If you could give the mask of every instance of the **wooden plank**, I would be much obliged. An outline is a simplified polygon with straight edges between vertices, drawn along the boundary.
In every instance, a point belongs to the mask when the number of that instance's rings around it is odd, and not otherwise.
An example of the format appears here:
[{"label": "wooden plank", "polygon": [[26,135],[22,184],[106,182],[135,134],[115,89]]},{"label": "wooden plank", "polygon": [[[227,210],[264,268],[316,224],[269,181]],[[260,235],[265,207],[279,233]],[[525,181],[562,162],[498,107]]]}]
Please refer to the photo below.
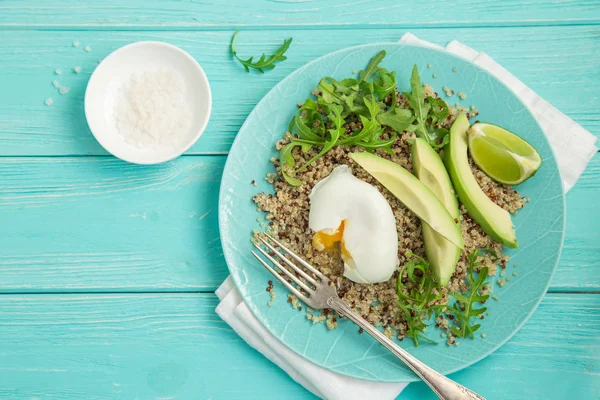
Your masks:
[{"label": "wooden plank", "polygon": [[0,159],[0,220],[3,228],[0,232],[1,253],[0,258],[0,285],[3,291],[71,290],[104,291],[108,289],[129,290],[212,290],[221,283],[227,274],[218,235],[217,209],[218,191],[225,157],[184,157],[164,165],[143,167],[125,163],[112,158]]},{"label": "wooden plank", "polygon": [[[163,166],[145,167],[130,165],[108,157],[56,158],[0,158],[0,222],[4,229],[0,229],[0,292],[127,291],[212,291],[225,279],[227,272],[219,242],[217,218],[219,182],[225,160],[223,156],[185,156]],[[587,291],[600,290],[600,272],[598,268],[600,251],[600,211],[593,199],[600,198],[600,155],[597,155],[567,199],[567,229],[565,247],[557,273],[552,282],[551,291]]]},{"label": "wooden plank", "polygon": [[333,0],[317,4],[293,1],[262,0],[252,1],[252,8],[243,0],[181,1],[141,0],[124,3],[116,0],[97,2],[89,0],[74,4],[66,0],[56,0],[50,3],[39,0],[25,4],[17,0],[5,0],[0,7],[0,13],[4,17],[1,26],[10,28],[15,26],[63,28],[119,28],[123,29],[152,28],[218,29],[224,27],[276,27],[289,26],[310,28],[327,26],[342,27],[372,27],[377,25],[406,27],[439,26],[454,26],[473,27],[495,25],[599,23],[600,19],[597,3],[592,0],[571,0],[556,2],[549,0],[536,0],[526,3],[516,0],[508,0],[500,3],[489,0],[475,3],[467,0],[455,0],[451,5],[442,1],[434,1],[421,4],[416,8],[411,0],[367,2],[363,1]]},{"label": "wooden plank", "polygon": [[579,182],[566,196],[567,213],[565,241],[559,266],[552,281],[550,291],[578,291],[583,290],[596,291],[600,290],[600,243],[600,231],[598,227],[600,223],[600,208],[594,199],[598,199],[600,195],[600,153],[598,153],[587,168]]},{"label": "wooden plank", "polygon": [[[215,32],[84,32],[2,31],[2,46],[0,50],[0,74],[3,78],[3,89],[0,93],[0,155],[91,155],[105,154],[88,129],[83,112],[83,98],[88,78],[100,59],[122,45],[139,40],[162,40],[178,45],[192,54],[203,66],[211,82],[213,94],[213,115],[204,135],[189,153],[194,154],[223,154],[227,152],[239,128],[256,103],[278,82],[294,70],[311,60],[335,50],[359,44],[398,40],[405,31],[400,29],[359,30],[287,30],[245,31],[239,36],[238,47],[241,56],[254,55],[273,50],[287,37],[293,37],[294,41],[289,51],[289,59],[264,75],[256,73],[247,74],[231,57],[228,46],[233,31]],[[417,29],[412,32],[425,39],[442,43],[454,38],[491,55],[539,93],[596,135],[600,135],[600,96],[600,57],[597,51],[598,44],[597,29],[592,26],[456,29]],[[54,79],[72,88],[67,95],[61,96],[51,84]],[[55,103],[49,107],[43,103],[47,97],[52,97]],[[74,66],[82,66],[82,74],[72,73]],[[444,84],[424,76],[440,88]],[[65,71],[59,76],[54,74],[56,67]],[[82,44],[77,48],[71,46],[75,39]],[[89,44],[93,50],[88,53],[82,49]]]},{"label": "wooden plank", "polygon": [[[150,294],[140,295],[0,295],[0,372],[2,379],[0,398],[20,399],[41,397],[66,399],[161,398],[263,399],[268,398],[307,399],[312,397],[277,368],[245,344],[213,311],[218,302],[213,294]],[[600,396],[598,376],[600,372],[600,295],[548,295],[531,319],[513,339],[491,356],[452,377],[490,398],[513,399],[531,399],[564,398],[591,399]],[[422,384],[412,384],[400,399],[434,398]],[[235,385],[230,384],[234,375]]]}]

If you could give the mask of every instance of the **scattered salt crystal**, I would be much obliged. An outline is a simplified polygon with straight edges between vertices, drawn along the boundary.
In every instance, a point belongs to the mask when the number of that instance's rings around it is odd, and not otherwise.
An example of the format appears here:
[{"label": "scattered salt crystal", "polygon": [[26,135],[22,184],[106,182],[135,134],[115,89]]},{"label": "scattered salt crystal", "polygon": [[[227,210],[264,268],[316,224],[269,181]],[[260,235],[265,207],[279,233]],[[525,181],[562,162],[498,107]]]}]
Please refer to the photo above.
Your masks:
[{"label": "scattered salt crystal", "polygon": [[91,50],[92,50],[90,46],[87,46],[83,49],[87,52],[91,52]]},{"label": "scattered salt crystal", "polygon": [[53,103],[53,99],[51,98],[47,98],[44,103],[46,104],[44,105],[51,106]]},{"label": "scattered salt crystal", "polygon": [[81,68],[80,66],[75,66],[74,68],[74,72],[78,74],[80,73],[82,69]]},{"label": "scattered salt crystal", "polygon": [[67,94],[70,90],[70,88],[68,87],[61,86],[59,89],[60,94],[62,95]]},{"label": "scattered salt crystal", "polygon": [[79,47],[80,43],[79,41],[74,41],[73,44],[74,47]]},{"label": "scattered salt crystal", "polygon": [[192,113],[186,101],[186,88],[184,80],[180,74],[171,69],[160,69],[134,74],[125,82],[117,92],[113,110],[113,115],[118,133],[123,136],[126,142],[140,148],[155,148],[172,145],[176,142],[179,136],[186,135],[190,131],[192,119]]},{"label": "scattered salt crystal", "polygon": [[56,69],[54,70],[56,71],[54,71],[56,75],[60,75],[62,74],[62,70],[58,68]]},{"label": "scattered salt crystal", "polygon": [[53,80],[52,83],[55,88],[59,88],[61,86],[59,82],[57,80]]}]

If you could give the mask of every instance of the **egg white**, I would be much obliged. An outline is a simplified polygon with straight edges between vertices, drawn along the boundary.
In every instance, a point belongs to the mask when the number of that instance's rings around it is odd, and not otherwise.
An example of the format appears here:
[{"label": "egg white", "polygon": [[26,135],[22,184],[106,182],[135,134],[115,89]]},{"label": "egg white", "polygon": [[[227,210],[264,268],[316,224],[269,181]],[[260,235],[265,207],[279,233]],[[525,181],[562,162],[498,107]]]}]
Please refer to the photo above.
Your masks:
[{"label": "egg white", "polygon": [[309,227],[315,232],[322,232],[329,235],[334,234],[344,221],[343,245],[348,254],[344,256],[344,276],[357,283],[377,283],[389,280],[398,265],[398,237],[395,218],[389,204],[377,188],[355,177],[348,166],[342,165],[333,170],[330,175],[316,184],[310,195]]}]

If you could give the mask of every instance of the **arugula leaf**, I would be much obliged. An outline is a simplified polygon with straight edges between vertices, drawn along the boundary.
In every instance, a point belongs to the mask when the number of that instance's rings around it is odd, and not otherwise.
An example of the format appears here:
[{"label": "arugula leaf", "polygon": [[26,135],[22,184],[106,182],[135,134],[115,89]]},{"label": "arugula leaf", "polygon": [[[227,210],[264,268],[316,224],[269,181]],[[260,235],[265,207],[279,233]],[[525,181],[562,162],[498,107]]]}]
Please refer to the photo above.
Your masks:
[{"label": "arugula leaf", "polygon": [[275,66],[275,62],[283,61],[287,59],[287,57],[283,55],[288,49],[292,42],[292,38],[286,39],[282,45],[277,49],[275,53],[267,57],[263,52],[258,61],[253,61],[254,57],[252,56],[245,60],[241,59],[237,54],[235,47],[235,42],[236,38],[239,33],[239,29],[233,35],[231,43],[231,51],[234,57],[243,65],[246,72],[249,72],[251,67],[263,74],[265,69],[273,69]]},{"label": "arugula leaf", "polygon": [[411,85],[412,93],[404,92],[415,115],[415,124],[410,125],[407,130],[426,140],[434,149],[442,148],[449,141],[448,130],[436,126],[445,120],[449,113],[447,104],[441,98],[425,98],[425,93],[424,88],[421,84],[417,66],[414,65],[410,81]]},{"label": "arugula leaf", "polygon": [[[384,99],[386,97],[391,93],[395,93],[395,91],[397,86],[396,73],[395,71],[391,72],[384,68],[379,68],[373,80],[373,92],[378,95],[380,99]],[[395,107],[395,102],[391,104]]]},{"label": "arugula leaf", "polygon": [[369,112],[370,118],[374,120],[381,110],[381,106],[377,101],[376,99],[371,96],[368,96],[363,99],[365,106]]},{"label": "arugula leaf", "polygon": [[432,141],[430,144],[432,148],[436,149],[443,148],[448,142],[449,144],[450,138],[449,132],[447,129],[443,128],[438,128],[431,132],[430,137],[432,137]]},{"label": "arugula leaf", "polygon": [[284,146],[280,151],[279,157],[280,161],[280,167],[283,178],[292,186],[298,186],[302,183],[300,180],[290,175],[286,169],[287,166],[291,170],[295,165],[295,161],[292,154],[292,151],[294,147],[298,146],[298,144],[292,142]]},{"label": "arugula leaf", "polygon": [[373,136],[378,132],[379,124],[365,117],[361,116],[360,115],[360,119],[364,127],[357,133],[353,135],[339,141],[338,145],[353,145],[361,141],[365,141],[368,143]]},{"label": "arugula leaf", "polygon": [[346,121],[341,117],[342,106],[330,105],[331,112],[328,116],[328,118],[333,124],[335,128],[328,130],[329,134],[329,137],[323,146],[320,152],[309,160],[306,164],[295,172],[300,172],[304,170],[316,160],[326,154],[329,150],[335,146],[339,138],[345,131],[344,125]]},{"label": "arugula leaf", "polygon": [[337,92],[334,85],[328,81],[328,78],[324,78],[319,82],[318,87],[322,93],[322,98],[324,102],[328,103],[343,104],[343,100]]},{"label": "arugula leaf", "polygon": [[358,86],[359,82],[353,78],[346,78],[341,81],[338,81],[331,77],[325,77],[332,85],[335,91],[344,95],[349,95],[357,91],[358,91]]},{"label": "arugula leaf", "polygon": [[393,155],[393,151],[391,150],[391,146],[395,143],[397,138],[397,134],[393,134],[391,138],[387,140],[381,140],[383,139],[376,140],[369,142],[358,142],[355,144],[361,147],[368,151],[372,151],[376,149],[382,149],[388,153],[388,154]]},{"label": "arugula leaf", "polygon": [[375,118],[380,111],[380,105],[375,99],[369,100],[366,96],[364,99],[365,106],[368,110],[371,118],[368,118],[362,115],[359,115],[363,128],[357,133],[338,142],[339,145],[352,145],[361,142],[370,142],[377,139],[382,134],[383,130]]},{"label": "arugula leaf", "polygon": [[386,52],[385,50],[382,50],[373,57],[369,62],[366,69],[359,72],[359,81],[365,81],[369,79],[376,71],[380,62],[385,58]]},{"label": "arugula leaf", "polygon": [[288,127],[288,132],[292,133],[296,132],[300,138],[320,143],[324,143],[325,129],[324,122],[319,109],[319,105],[313,100],[309,98],[304,103],[292,119]]},{"label": "arugula leaf", "polygon": [[447,117],[449,115],[449,111],[448,106],[445,101],[439,98],[429,98],[428,103],[430,104],[431,110],[430,115],[432,120],[431,125],[434,126],[438,125],[444,121]]},{"label": "arugula leaf", "polygon": [[346,117],[351,113],[355,113],[360,115],[364,115],[366,111],[363,100],[364,95],[360,90],[361,83],[352,78],[348,78],[338,82],[338,81],[330,77],[325,77],[320,81],[318,85],[322,92],[322,96],[323,102],[331,104],[339,104],[344,106],[343,116]]},{"label": "arugula leaf", "polygon": [[452,326],[451,330],[454,335],[460,338],[469,336],[474,340],[474,332],[480,328],[480,324],[475,324],[471,325],[470,321],[472,317],[476,317],[487,311],[486,307],[475,308],[475,303],[483,303],[489,299],[490,294],[481,295],[480,291],[486,280],[488,273],[488,267],[482,267],[476,276],[474,268],[484,265],[476,260],[481,254],[482,249],[477,249],[467,256],[469,261],[467,281],[468,280],[470,287],[468,294],[464,295],[460,293],[453,292],[452,296],[457,300],[452,307],[452,311],[456,318],[457,326]]},{"label": "arugula leaf", "polygon": [[[415,346],[419,346],[419,338],[435,343],[435,342],[425,337],[424,332],[427,326],[423,321],[438,312],[439,308],[429,304],[440,300],[442,296],[441,291],[433,291],[438,287],[433,277],[433,273],[429,264],[425,259],[408,251],[407,256],[410,260],[405,265],[401,267],[397,282],[397,293],[400,300],[396,303],[404,313],[408,328],[407,336],[414,340]],[[407,278],[411,285],[410,289],[402,282],[403,271],[406,271]],[[415,271],[420,271],[419,275]]]},{"label": "arugula leaf", "polygon": [[323,140],[321,137],[311,131],[311,130],[305,123],[299,115],[295,115],[292,121],[290,133],[294,130],[300,138],[304,139],[318,142],[322,142]]},{"label": "arugula leaf", "polygon": [[430,108],[429,104],[425,102],[425,97],[424,88],[421,84],[420,79],[416,63],[413,68],[410,81],[412,93],[405,92],[403,93],[407,98],[412,109],[415,115],[416,124],[412,126],[411,131],[430,142],[426,125]]},{"label": "arugula leaf", "polygon": [[414,121],[414,117],[411,111],[407,109],[403,109],[395,107],[390,107],[386,112],[380,113],[377,117],[377,121],[381,124],[387,126],[391,128],[397,132],[402,132],[410,127]]}]

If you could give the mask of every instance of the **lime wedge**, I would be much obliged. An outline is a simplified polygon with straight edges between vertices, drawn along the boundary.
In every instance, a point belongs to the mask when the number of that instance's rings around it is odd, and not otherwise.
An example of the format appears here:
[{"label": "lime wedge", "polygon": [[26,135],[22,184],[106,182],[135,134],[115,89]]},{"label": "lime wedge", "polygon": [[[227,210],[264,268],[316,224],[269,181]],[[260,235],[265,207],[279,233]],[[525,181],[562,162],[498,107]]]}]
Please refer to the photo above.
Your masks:
[{"label": "lime wedge", "polygon": [[478,167],[493,180],[506,185],[517,185],[525,181],[535,174],[542,164],[542,160],[537,150],[526,141],[515,134],[498,126],[485,123],[475,123],[468,132],[468,143],[471,156]]}]

